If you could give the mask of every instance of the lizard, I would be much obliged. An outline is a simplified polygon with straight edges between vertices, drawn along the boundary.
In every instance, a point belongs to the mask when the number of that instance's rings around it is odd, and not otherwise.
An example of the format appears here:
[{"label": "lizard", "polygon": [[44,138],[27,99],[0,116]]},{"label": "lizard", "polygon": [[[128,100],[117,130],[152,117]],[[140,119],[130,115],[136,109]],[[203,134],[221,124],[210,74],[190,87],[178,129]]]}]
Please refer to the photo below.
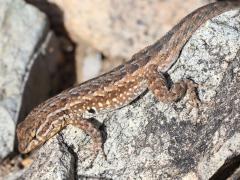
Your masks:
[{"label": "lizard", "polygon": [[196,90],[198,85],[189,79],[184,79],[174,83],[169,88],[169,84],[165,77],[167,72],[176,61],[183,47],[188,40],[197,29],[208,20],[226,11],[239,7],[240,1],[222,1],[206,5],[196,10],[185,17],[165,35],[153,44],[141,50],[137,53],[127,62],[115,68],[109,72],[68,89],[42,103],[33,109],[22,122],[17,125],[18,148],[20,153],[28,153],[38,148],[68,125],[72,125],[78,127],[91,137],[93,142],[93,152],[95,156],[103,147],[103,140],[101,132],[89,120],[89,114],[101,113],[118,109],[129,104],[147,90],[151,91],[159,101],[166,102],[174,102],[181,99],[188,91],[194,96],[191,97],[197,98]]}]

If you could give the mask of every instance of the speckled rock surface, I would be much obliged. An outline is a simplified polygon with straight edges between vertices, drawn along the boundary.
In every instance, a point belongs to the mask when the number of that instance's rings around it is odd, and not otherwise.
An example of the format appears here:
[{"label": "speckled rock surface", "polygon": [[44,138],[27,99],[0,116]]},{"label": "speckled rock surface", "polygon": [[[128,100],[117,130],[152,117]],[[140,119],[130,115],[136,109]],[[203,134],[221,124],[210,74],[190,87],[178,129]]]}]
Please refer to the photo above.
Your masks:
[{"label": "speckled rock surface", "polygon": [[49,66],[51,61],[47,60],[45,56],[54,57],[52,55],[57,51],[55,48],[51,54],[48,50],[50,43],[53,48],[57,47],[53,45],[56,40],[51,32],[49,32],[46,16],[34,7],[25,3],[24,1],[18,0],[7,0],[3,1],[0,1],[0,160],[13,151],[15,135],[15,127],[18,121],[30,110],[25,107],[30,108],[39,102],[49,94],[49,73],[50,75]]},{"label": "speckled rock surface", "polygon": [[160,37],[182,18],[193,10],[207,3],[211,2],[211,0],[173,0],[169,1],[157,0],[136,1],[132,0],[94,0],[90,1],[86,0],[70,0],[66,1],[60,0],[47,0],[56,4],[57,4],[64,13],[64,20],[65,26],[73,40],[78,44],[81,44],[83,40],[108,56],[117,57],[121,57],[129,59],[131,55],[146,46],[150,44]]},{"label": "speckled rock surface", "polygon": [[[49,141],[46,145],[49,145],[47,149],[47,151],[43,151],[36,155],[42,157],[37,161],[29,168],[28,173],[23,173],[22,177],[20,178],[27,179],[42,179],[51,180],[49,179],[56,180],[64,180],[62,179],[74,180],[75,174],[75,169],[74,162],[75,164],[75,159],[74,155],[71,154],[71,149],[69,152],[69,147],[68,147],[63,143],[59,143],[59,141],[65,141],[60,137],[58,137],[58,140],[54,138]],[[54,143],[54,146],[50,145]],[[41,167],[46,167],[44,168],[39,168]],[[34,158],[38,158],[37,156]],[[47,169],[47,174],[46,172]]]},{"label": "speckled rock surface", "polygon": [[[217,177],[222,173],[221,169],[224,165],[234,159],[239,159],[240,151],[239,96],[240,82],[239,84],[240,70],[239,58],[240,52],[240,11],[229,11],[208,22],[196,32],[185,46],[176,64],[170,69],[169,73],[173,81],[183,78],[190,78],[200,85],[198,91],[199,97],[202,103],[199,109],[192,107],[187,96],[177,103],[166,104],[158,102],[151,92],[147,92],[131,104],[116,111],[101,115],[95,115],[97,120],[104,123],[103,129],[106,139],[104,150],[107,156],[107,162],[100,153],[90,167],[91,156],[88,158],[92,144],[91,139],[80,130],[70,125],[59,134],[44,145],[34,154],[35,160],[31,167],[26,170],[22,178],[32,179],[36,178],[35,174],[42,174],[49,179],[55,179],[57,174],[61,174],[61,177],[66,177],[78,179],[167,179],[208,179],[213,176]],[[57,171],[49,171],[49,167]]]}]

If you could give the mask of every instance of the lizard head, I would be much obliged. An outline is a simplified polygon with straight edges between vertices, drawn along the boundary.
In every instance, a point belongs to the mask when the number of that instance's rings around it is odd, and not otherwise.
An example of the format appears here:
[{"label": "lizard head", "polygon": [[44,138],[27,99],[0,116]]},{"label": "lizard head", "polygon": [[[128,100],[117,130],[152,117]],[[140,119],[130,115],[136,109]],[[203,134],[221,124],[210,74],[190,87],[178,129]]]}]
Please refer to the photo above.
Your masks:
[{"label": "lizard head", "polygon": [[29,152],[33,150],[37,147],[44,143],[44,141],[40,138],[37,135],[37,131],[39,124],[39,123],[35,117],[34,112],[32,112],[27,116],[25,120],[18,124],[17,129],[18,147],[19,151],[24,154]]},{"label": "lizard head", "polygon": [[[51,98],[43,103],[34,108],[22,122],[18,124],[17,128],[18,148],[21,154],[22,153],[28,153],[43,144],[49,139],[57,133],[60,129],[66,125],[64,121],[58,121],[58,119],[63,117],[64,113],[63,111],[59,111],[58,106],[52,106],[50,105],[52,101],[56,102],[56,97]],[[53,115],[48,115],[51,114]]]}]

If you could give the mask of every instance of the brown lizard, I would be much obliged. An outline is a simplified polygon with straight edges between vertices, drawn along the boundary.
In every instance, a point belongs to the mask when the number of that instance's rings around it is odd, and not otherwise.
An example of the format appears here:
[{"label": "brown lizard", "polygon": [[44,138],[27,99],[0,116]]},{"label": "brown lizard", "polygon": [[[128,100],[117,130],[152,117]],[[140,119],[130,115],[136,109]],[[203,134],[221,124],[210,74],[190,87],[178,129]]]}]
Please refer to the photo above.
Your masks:
[{"label": "brown lizard", "polygon": [[179,100],[189,88],[192,93],[196,86],[191,80],[182,80],[173,84],[170,89],[164,75],[168,70],[176,61],[184,45],[191,36],[203,23],[217,15],[234,8],[239,7],[240,1],[218,2],[206,5],[194,11],[183,19],[164,36],[154,44],[147,47],[136,54],[127,62],[117,67],[111,71],[100,76],[92,79],[65,91],[53,97],[34,108],[26,118],[26,119],[17,126],[17,134],[19,145],[19,151],[22,153],[28,153],[41,145],[68,125],[73,125],[81,129],[91,136],[94,143],[94,154],[96,155],[102,148],[103,143],[101,133],[88,119],[89,114],[100,113],[120,108],[130,103],[147,89],[151,90],[156,97],[161,101],[168,102]]}]

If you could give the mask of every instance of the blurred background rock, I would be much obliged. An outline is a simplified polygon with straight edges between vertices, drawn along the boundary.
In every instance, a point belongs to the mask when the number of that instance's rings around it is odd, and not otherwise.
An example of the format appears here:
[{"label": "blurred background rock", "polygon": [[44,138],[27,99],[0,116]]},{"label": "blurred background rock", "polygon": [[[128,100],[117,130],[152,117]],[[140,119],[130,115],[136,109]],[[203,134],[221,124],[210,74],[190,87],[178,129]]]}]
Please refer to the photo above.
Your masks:
[{"label": "blurred background rock", "polygon": [[79,83],[90,78],[94,77],[98,74],[105,72],[127,60],[136,52],[155,41],[165,33],[183,17],[194,9],[213,1],[209,0],[171,0],[167,1],[163,0],[147,0],[143,1],[125,0],[80,0],[70,0],[66,1],[62,0],[49,0],[48,2],[40,0],[27,0],[28,3],[31,3],[39,8],[47,14],[50,20],[53,29],[57,31],[57,35],[65,38],[65,32],[67,32],[70,38],[76,45],[75,57],[76,77],[76,82]]}]

